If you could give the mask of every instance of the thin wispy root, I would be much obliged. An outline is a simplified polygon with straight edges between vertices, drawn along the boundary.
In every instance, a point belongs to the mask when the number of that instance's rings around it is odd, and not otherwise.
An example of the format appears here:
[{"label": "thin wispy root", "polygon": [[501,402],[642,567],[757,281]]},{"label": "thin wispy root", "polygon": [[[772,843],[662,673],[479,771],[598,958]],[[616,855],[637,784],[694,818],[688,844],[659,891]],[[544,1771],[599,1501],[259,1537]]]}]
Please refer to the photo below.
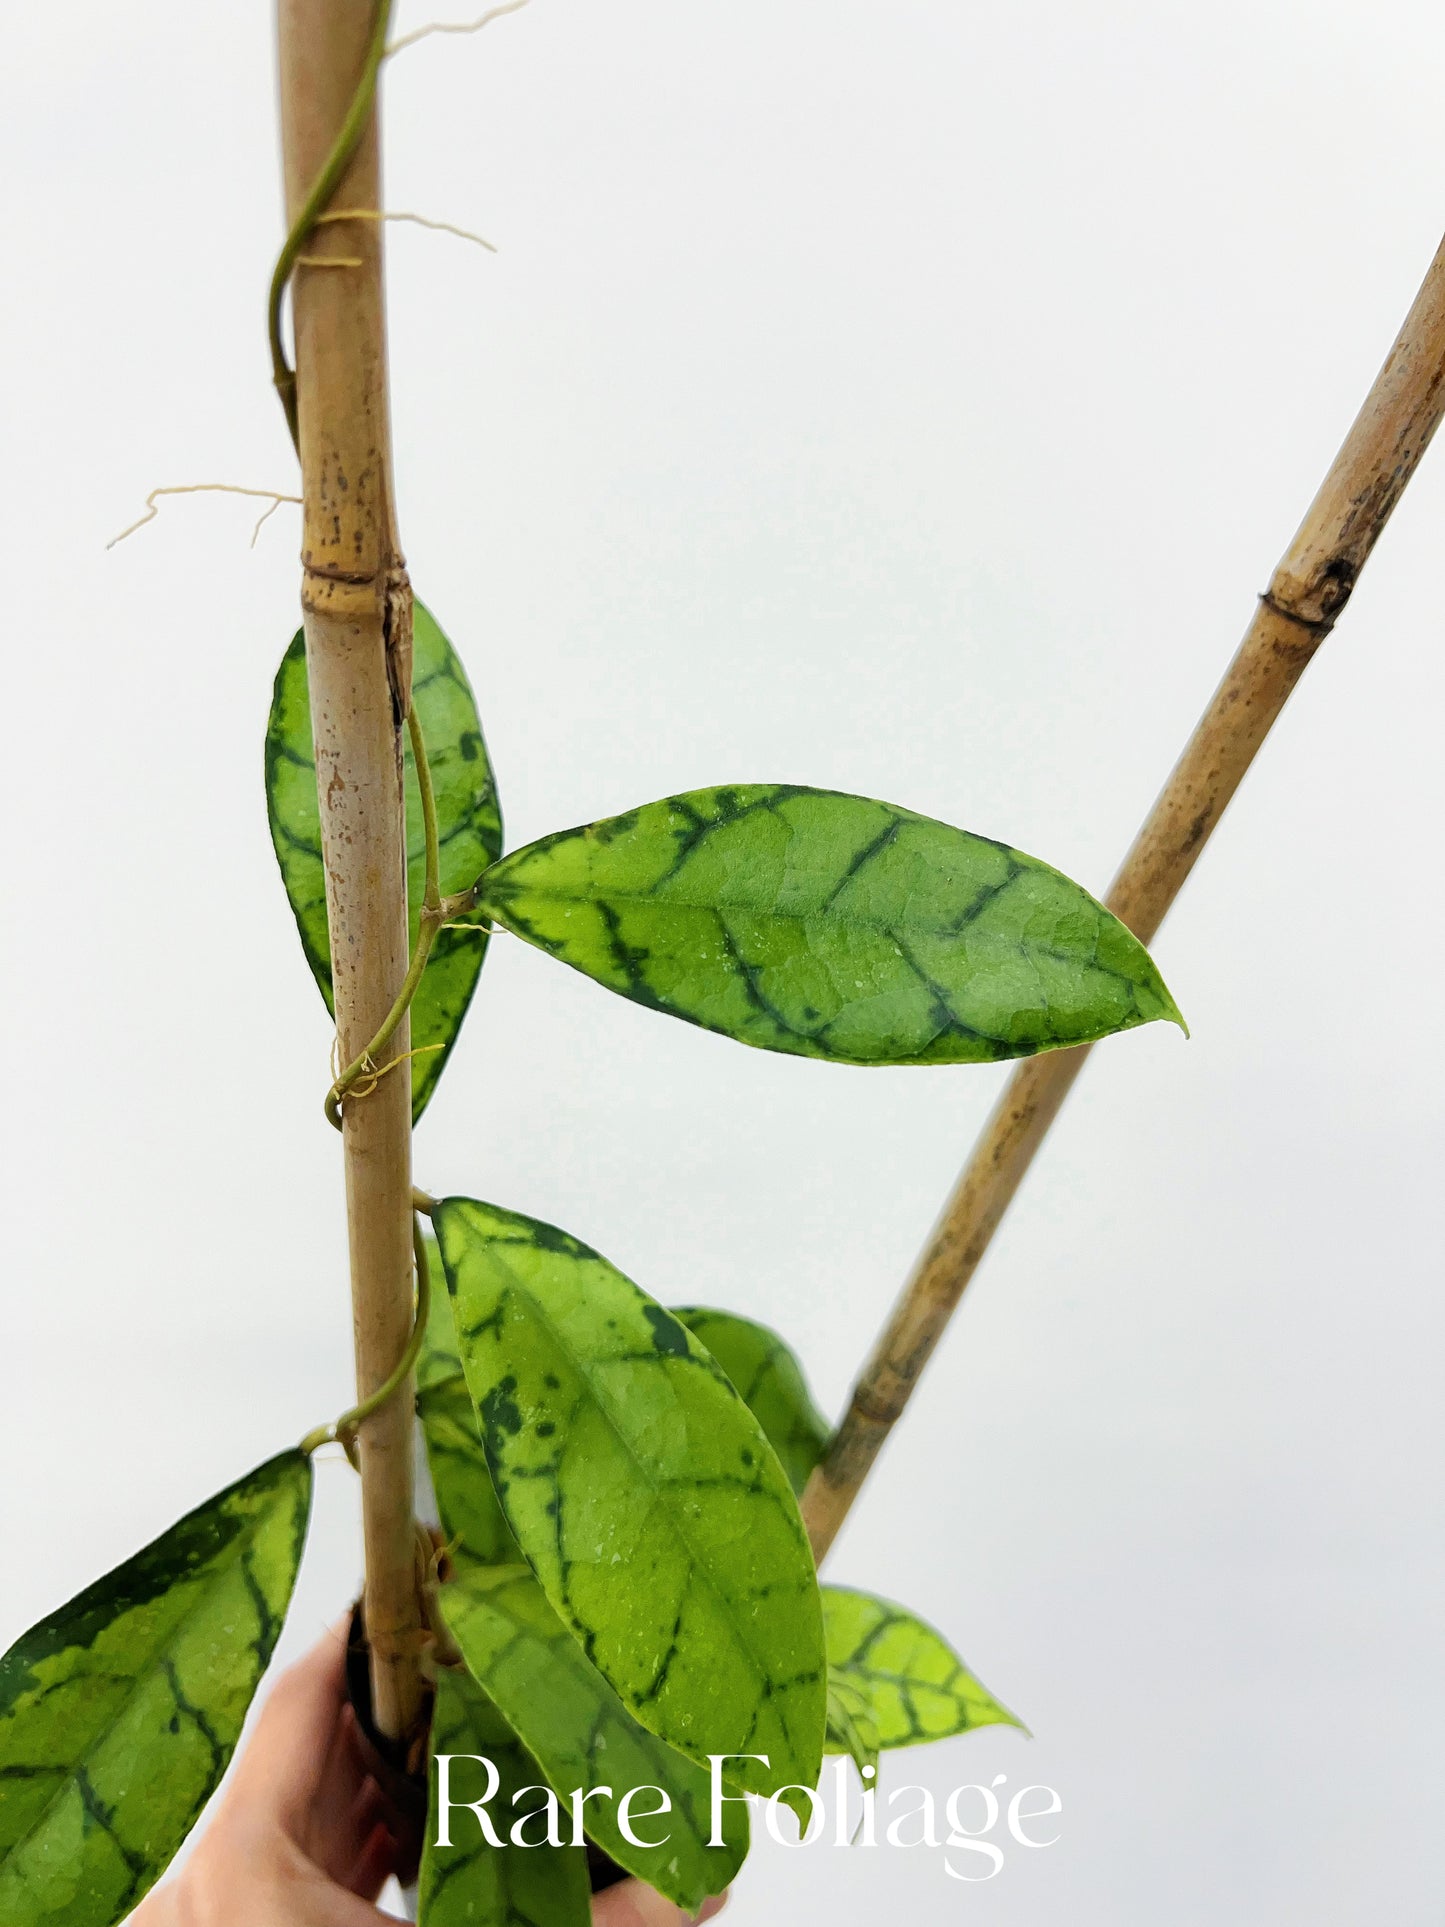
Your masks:
[{"label": "thin wispy root", "polygon": [[409,211],[362,209],[342,209],[328,212],[318,217],[316,225],[354,220],[381,222],[392,221],[410,223],[434,231],[450,234],[472,243],[494,254],[498,252],[494,244],[474,232],[447,222],[437,220]]},{"label": "thin wispy root", "polygon": [[251,535],[250,546],[254,547],[261,528],[282,503],[301,504],[301,497],[268,489],[259,489],[223,483],[209,483],[181,485],[156,488],[146,497],[146,512],[108,542],[105,547],[110,550],[156,518],[159,511],[159,497],[215,492],[267,500],[269,505],[257,520]]},{"label": "thin wispy root", "polygon": [[505,4],[494,7],[476,20],[465,23],[436,22],[423,26],[391,43],[385,50],[385,57],[389,58],[422,40],[433,35],[470,35],[478,32],[497,19],[516,12],[529,3],[529,0],[506,0]]}]

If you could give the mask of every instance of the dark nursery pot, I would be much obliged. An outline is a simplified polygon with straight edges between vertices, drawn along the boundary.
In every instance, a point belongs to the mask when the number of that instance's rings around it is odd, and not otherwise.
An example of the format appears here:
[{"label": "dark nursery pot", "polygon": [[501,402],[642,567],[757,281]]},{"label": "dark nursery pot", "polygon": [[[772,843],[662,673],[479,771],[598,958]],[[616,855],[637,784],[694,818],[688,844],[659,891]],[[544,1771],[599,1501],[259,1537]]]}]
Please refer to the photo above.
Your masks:
[{"label": "dark nursery pot", "polygon": [[367,1645],[360,1600],[353,1607],[346,1652],[346,1687],[349,1701],[355,1717],[359,1751],[365,1764],[391,1809],[387,1819],[398,1842],[397,1876],[404,1886],[415,1881],[423,1846],[429,1795],[427,1777],[408,1770],[405,1747],[378,1733],[373,1715]]},{"label": "dark nursery pot", "polygon": [[[398,1840],[399,1857],[397,1875],[404,1886],[415,1881],[422,1853],[429,1802],[429,1779],[408,1769],[404,1748],[376,1731],[372,1707],[369,1669],[361,1601],[353,1606],[346,1657],[346,1682],[348,1698],[356,1719],[359,1750],[365,1764],[392,1810],[389,1819]],[[590,1840],[585,1843],[591,1892],[598,1893],[629,1877],[625,1871]]]}]

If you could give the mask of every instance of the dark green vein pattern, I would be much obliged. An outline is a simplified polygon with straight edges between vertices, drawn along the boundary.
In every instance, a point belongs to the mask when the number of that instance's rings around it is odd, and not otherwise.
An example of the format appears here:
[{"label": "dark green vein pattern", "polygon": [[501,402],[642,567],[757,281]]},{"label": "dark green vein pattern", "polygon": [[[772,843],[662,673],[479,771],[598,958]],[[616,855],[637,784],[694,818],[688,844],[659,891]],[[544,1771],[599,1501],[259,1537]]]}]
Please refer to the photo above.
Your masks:
[{"label": "dark green vein pattern", "polygon": [[[491,1701],[466,1672],[441,1669],[438,1674],[431,1732],[431,1800],[419,1882],[419,1927],[590,1927],[591,1909],[585,1847],[538,1845],[489,1847],[475,1815],[454,1805],[449,1820],[450,1847],[438,1846],[436,1754],[479,1754],[495,1766],[499,1785],[487,1808],[498,1838],[507,1841],[511,1823],[543,1804],[535,1791],[512,1805],[512,1795],[546,1784],[545,1774]],[[481,1763],[457,1759],[450,1765],[450,1798],[454,1802],[481,1799],[489,1781]],[[543,1822],[535,1821],[522,1836],[529,1840],[543,1838]]]},{"label": "dark green vein pattern", "polygon": [[518,1563],[524,1558],[501,1511],[484,1450],[477,1418],[462,1370],[456,1343],[450,1294],[442,1286],[444,1274],[440,1254],[433,1239],[426,1240],[433,1283],[426,1340],[418,1364],[417,1404],[440,1526],[452,1552],[488,1564]]},{"label": "dark green vein pattern", "polygon": [[767,1792],[784,1783],[813,1784],[821,1761],[825,1687],[821,1616],[813,1564],[792,1492],[758,1425],[715,1362],[682,1324],[589,1247],[546,1224],[473,1201],[447,1198],[434,1212],[467,1381],[481,1420],[487,1458],[509,1523],[552,1604],[638,1721],[700,1764],[712,1753],[765,1753],[772,1766],[739,1764],[735,1771],[744,1790]]},{"label": "dark green vein pattern", "polygon": [[993,1061],[1076,1044],[1160,1018],[1183,1022],[1147,952],[1118,920],[1069,879],[1021,852],[879,801],[776,783],[698,790],[535,842],[501,860],[480,882],[481,906],[496,922],[623,996],[757,1047],[866,1065]]},{"label": "dark green vein pattern", "polygon": [[[612,1859],[690,1911],[730,1882],[748,1853],[747,1807],[736,1802],[722,1805],[724,1845],[710,1849],[710,1790],[708,1773],[638,1725],[559,1619],[527,1566],[484,1569],[463,1564],[457,1581],[444,1587],[440,1595],[447,1622],[469,1666],[543,1765],[548,1779],[566,1803],[574,1789],[609,1786],[615,1798],[589,1800],[584,1807],[586,1831]],[[633,1825],[639,1837],[663,1842],[651,1849],[628,1842],[616,1823],[616,1799],[630,1787],[659,1786],[672,1801],[672,1811]]]},{"label": "dark green vein pattern", "polygon": [[886,1750],[937,1740],[990,1724],[1022,1724],[986,1690],[934,1629],[903,1608],[869,1594],[831,1586],[822,1587],[830,1681],[842,1689],[852,1710],[864,1709],[880,1747]]},{"label": "dark green vein pattern", "polygon": [[310,1461],[294,1450],[264,1465],[201,1507],[30,1631],[0,1660],[0,1921],[7,1927],[110,1927],[131,1910],[169,1863],[225,1770],[287,1610],[304,1540],[311,1494]]},{"label": "dark green vein pattern", "polygon": [[[465,889],[501,853],[502,835],[499,805],[473,693],[459,658],[431,614],[419,603],[415,606],[413,699],[427,748],[437,805],[441,888],[445,895]],[[304,642],[299,632],[284,656],[276,677],[266,739],[266,789],[272,838],[305,953],[330,1010],[332,1003],[329,941]],[[443,928],[437,937],[412,1008],[412,1046],[443,1045],[412,1060],[413,1116],[420,1116],[441,1074],[473,994],[488,941],[483,931]],[[411,940],[414,944],[425,873],[423,834],[415,770],[408,741],[404,749]]]},{"label": "dark green vein pattern", "polygon": [[831,1429],[813,1403],[800,1364],[783,1340],[766,1326],[725,1311],[703,1307],[675,1307],[675,1314],[704,1344],[758,1420],[778,1456],[795,1493],[801,1495],[808,1478],[826,1449]]}]

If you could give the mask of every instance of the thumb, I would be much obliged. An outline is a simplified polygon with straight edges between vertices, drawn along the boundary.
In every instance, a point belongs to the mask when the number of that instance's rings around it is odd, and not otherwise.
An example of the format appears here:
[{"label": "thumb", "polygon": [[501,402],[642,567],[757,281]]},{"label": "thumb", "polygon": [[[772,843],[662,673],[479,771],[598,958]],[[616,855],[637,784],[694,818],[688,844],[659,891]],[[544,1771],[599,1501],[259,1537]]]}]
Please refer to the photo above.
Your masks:
[{"label": "thumb", "polygon": [[635,1880],[629,1880],[607,1890],[593,1901],[593,1927],[687,1927],[687,1923],[713,1920],[727,1904],[727,1894],[706,1899],[697,1915],[687,1914],[653,1889]]}]

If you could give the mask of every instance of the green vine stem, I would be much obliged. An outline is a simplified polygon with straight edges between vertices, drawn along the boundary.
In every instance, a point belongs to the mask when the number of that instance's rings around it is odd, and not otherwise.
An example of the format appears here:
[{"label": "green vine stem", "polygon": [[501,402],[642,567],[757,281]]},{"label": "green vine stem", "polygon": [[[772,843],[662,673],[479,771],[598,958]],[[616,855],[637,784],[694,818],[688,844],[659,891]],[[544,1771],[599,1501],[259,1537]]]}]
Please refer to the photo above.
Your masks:
[{"label": "green vine stem", "polygon": [[429,1316],[431,1288],[430,1271],[419,1217],[414,1216],[412,1235],[416,1280],[415,1310],[413,1329],[403,1354],[383,1383],[334,1422],[315,1428],[300,1441],[299,1449],[309,1456],[324,1444],[342,1442],[351,1458],[355,1435],[362,1423],[376,1413],[395,1395],[411,1374],[423,1345]]},{"label": "green vine stem", "polygon": [[408,710],[407,723],[418,781],[424,830],[425,876],[417,939],[403,983],[383,1023],[362,1052],[339,1075],[327,1093],[324,1112],[336,1130],[342,1128],[341,1106],[344,1099],[367,1076],[375,1081],[403,1059],[382,1066],[379,1061],[406,1014],[420,984],[437,933],[449,919],[472,907],[475,892],[471,889],[443,898],[439,886],[439,840],[434,793],[423,733],[414,706]]},{"label": "green vine stem", "polygon": [[375,96],[379,71],[385,52],[393,0],[380,0],[358,87],[331,150],[301,210],[285,240],[273,270],[268,299],[268,331],[273,377],[294,446],[299,450],[299,428],[296,373],[287,356],[282,330],[282,309],[285,290],[302,248],[317,226],[363,135]]}]

